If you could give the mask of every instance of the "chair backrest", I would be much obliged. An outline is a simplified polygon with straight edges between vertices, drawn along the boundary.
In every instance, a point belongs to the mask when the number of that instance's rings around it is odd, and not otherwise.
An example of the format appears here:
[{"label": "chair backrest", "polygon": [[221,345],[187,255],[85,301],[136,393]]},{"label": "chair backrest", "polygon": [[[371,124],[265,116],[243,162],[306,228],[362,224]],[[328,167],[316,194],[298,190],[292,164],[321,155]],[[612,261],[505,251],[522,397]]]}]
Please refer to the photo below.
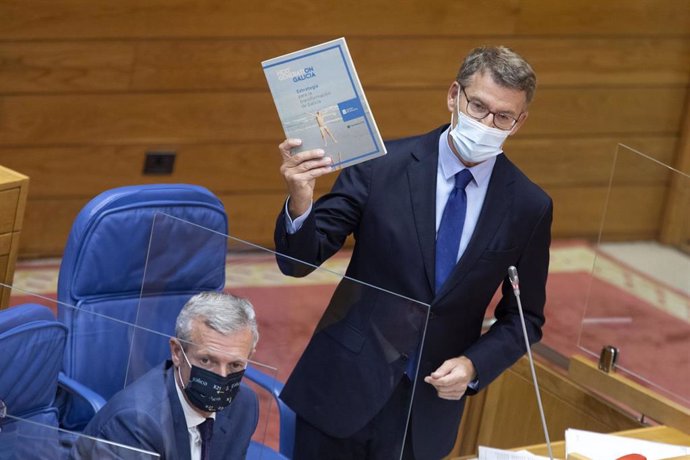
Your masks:
[{"label": "chair backrest", "polygon": [[[54,404],[58,381],[58,376],[62,363],[67,333],[67,328],[56,320],[52,311],[44,306],[33,304],[24,304],[0,311],[0,387],[0,399],[6,406],[7,412],[11,417],[0,418],[0,458],[55,458],[55,454],[59,450],[58,433],[58,411]],[[12,454],[6,457],[4,453]]]},{"label": "chair backrest", "polygon": [[[64,372],[70,377],[86,385],[107,399],[126,385],[169,356],[168,344],[165,335],[173,335],[175,320],[183,304],[193,295],[202,291],[223,289],[225,280],[225,259],[227,248],[227,217],[221,201],[205,188],[186,184],[125,186],[107,191],[94,198],[84,207],[75,220],[63,255],[58,282],[58,317],[70,330],[64,362]],[[62,423],[67,428],[80,430],[88,421],[91,413],[73,400]]]}]

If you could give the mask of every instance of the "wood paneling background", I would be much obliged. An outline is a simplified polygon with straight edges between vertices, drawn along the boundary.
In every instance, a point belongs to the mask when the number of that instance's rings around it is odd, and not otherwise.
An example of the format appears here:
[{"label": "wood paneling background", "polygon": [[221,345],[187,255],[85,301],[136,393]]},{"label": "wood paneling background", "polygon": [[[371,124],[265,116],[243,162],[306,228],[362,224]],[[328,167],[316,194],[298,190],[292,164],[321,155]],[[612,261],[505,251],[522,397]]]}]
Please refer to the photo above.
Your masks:
[{"label": "wood paneling background", "polygon": [[[0,3],[0,163],[32,178],[21,245],[21,256],[60,255],[75,213],[94,195],[114,186],[155,182],[189,182],[207,186],[226,202],[233,236],[271,247],[274,216],[284,199],[284,185],[278,173],[279,157],[276,147],[283,135],[260,65],[262,60],[344,35],[384,139],[426,132],[449,120],[444,98],[462,57],[475,45],[504,43],[530,60],[537,73],[539,86],[526,126],[506,146],[507,154],[552,195],[555,201],[554,236],[594,238],[598,233],[616,146],[620,141],[661,161],[687,169],[689,150],[680,148],[690,75],[690,3],[685,0],[626,0],[559,2],[544,0],[418,0],[351,2],[269,1],[250,3],[222,0],[56,0],[5,0]],[[670,177],[662,174],[641,178],[637,171],[622,171],[621,199],[608,205],[621,217],[607,233],[612,238],[652,238],[659,234]],[[142,170],[146,150],[172,150],[178,153],[173,175],[144,177]],[[334,179],[333,175],[319,183],[319,192],[326,191]],[[650,203],[641,213],[639,203]]]}]

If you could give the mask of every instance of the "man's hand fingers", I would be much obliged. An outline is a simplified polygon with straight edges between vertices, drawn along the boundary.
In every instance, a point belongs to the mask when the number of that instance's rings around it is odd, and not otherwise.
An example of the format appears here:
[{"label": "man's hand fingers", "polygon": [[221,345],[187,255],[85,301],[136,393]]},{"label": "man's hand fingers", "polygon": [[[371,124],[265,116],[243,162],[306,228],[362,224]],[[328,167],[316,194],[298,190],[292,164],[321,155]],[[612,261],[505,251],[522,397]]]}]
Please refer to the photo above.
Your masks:
[{"label": "man's hand fingers", "polygon": [[289,138],[279,144],[279,149],[284,159],[292,156],[291,150],[292,148],[300,146],[302,143],[301,139]]},{"label": "man's hand fingers", "polygon": [[320,149],[314,149],[312,150],[308,150],[296,153],[286,160],[286,162],[295,165],[303,163],[307,161],[316,160],[325,158],[325,154],[324,150]]},{"label": "man's hand fingers", "polygon": [[324,157],[312,160],[307,160],[300,163],[296,168],[300,170],[305,172],[320,168],[329,167],[333,160],[329,157]]},{"label": "man's hand fingers", "polygon": [[[294,158],[286,161],[281,167],[281,171],[285,178],[289,180],[310,180],[327,173],[331,171],[332,158],[321,156],[314,159],[307,159],[303,161]],[[299,157],[302,158],[312,158],[310,155]]]},{"label": "man's hand fingers", "polygon": [[447,360],[437,369],[433,373],[432,371],[431,377],[434,379],[440,379],[450,374],[454,368],[454,364],[451,360]]}]

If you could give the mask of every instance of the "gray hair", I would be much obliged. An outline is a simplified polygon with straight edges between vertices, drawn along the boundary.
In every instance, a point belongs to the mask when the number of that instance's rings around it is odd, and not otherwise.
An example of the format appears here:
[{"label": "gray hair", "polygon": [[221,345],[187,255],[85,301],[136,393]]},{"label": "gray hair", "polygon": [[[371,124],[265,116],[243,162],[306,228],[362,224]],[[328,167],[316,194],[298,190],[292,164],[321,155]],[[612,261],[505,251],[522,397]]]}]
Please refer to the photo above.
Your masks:
[{"label": "gray hair", "polygon": [[525,92],[526,102],[530,104],[536,89],[536,76],[531,66],[519,55],[507,47],[501,46],[497,47],[480,47],[473,49],[463,62],[456,77],[457,82],[463,87],[467,87],[474,74],[488,72],[496,84],[508,88]]},{"label": "gray hair", "polygon": [[255,313],[252,304],[247,300],[227,293],[212,291],[208,291],[193,296],[186,302],[177,318],[175,329],[176,336],[182,343],[186,350],[185,343],[192,343],[192,324],[194,320],[200,320],[207,326],[219,333],[224,334],[236,332],[246,328],[250,328],[253,338],[253,349],[257,344],[259,337]]}]

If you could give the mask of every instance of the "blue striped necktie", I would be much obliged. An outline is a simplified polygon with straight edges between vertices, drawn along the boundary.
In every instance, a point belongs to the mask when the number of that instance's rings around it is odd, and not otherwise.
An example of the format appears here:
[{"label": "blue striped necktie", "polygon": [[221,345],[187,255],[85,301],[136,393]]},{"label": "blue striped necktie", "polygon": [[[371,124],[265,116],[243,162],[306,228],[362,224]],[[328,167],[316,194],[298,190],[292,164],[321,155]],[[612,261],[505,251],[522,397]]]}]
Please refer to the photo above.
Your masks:
[{"label": "blue striped necktie", "polygon": [[465,219],[467,200],[465,189],[473,177],[469,169],[464,169],[455,174],[455,186],[450,195],[444,209],[436,240],[435,285],[435,292],[438,293],[453,269],[457,261],[459,246]]}]

